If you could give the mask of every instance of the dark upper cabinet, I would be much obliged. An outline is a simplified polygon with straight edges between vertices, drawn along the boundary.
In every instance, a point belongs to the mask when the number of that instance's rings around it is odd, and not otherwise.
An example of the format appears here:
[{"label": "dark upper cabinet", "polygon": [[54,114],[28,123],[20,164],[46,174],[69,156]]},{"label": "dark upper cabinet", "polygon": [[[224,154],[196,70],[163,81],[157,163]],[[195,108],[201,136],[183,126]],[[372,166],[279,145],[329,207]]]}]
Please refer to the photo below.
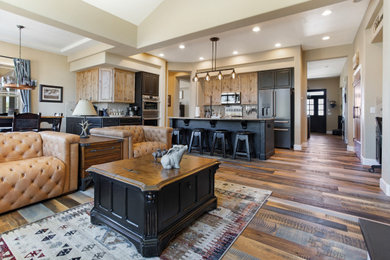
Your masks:
[{"label": "dark upper cabinet", "polygon": [[292,86],[291,77],[291,69],[282,69],[284,70],[279,70],[275,71],[275,88],[289,88]]},{"label": "dark upper cabinet", "polygon": [[140,72],[136,73],[136,88],[137,90],[141,89],[142,95],[159,96],[159,75],[154,74],[145,72]]},{"label": "dark upper cabinet", "polygon": [[263,89],[274,88],[275,82],[275,71],[260,71],[258,75],[259,79],[258,80],[259,84],[259,88]]},{"label": "dark upper cabinet", "polygon": [[271,70],[265,71],[260,71],[258,74],[258,81],[259,89],[263,89],[282,88],[293,88],[293,76],[292,69],[288,68],[288,69]]}]

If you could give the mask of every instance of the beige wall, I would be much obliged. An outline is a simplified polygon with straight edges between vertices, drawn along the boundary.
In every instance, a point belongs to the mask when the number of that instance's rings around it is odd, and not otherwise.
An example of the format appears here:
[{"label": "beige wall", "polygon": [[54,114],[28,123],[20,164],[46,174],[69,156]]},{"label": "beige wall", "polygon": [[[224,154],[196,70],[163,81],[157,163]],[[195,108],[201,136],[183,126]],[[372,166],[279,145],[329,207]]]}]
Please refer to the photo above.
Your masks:
[{"label": "beige wall", "polygon": [[[167,108],[167,113],[168,117],[173,116],[179,116],[180,111],[179,110],[179,101],[180,103],[179,96],[179,79],[184,76],[188,78],[190,74],[187,72],[168,72],[168,95],[171,95],[171,106]],[[167,120],[167,125],[169,125],[169,123]]]},{"label": "beige wall", "polygon": [[381,106],[377,104],[382,102],[382,43],[371,43],[371,28],[367,29],[367,25],[373,13],[375,8],[379,1],[371,1],[369,7],[356,35],[354,43],[354,53],[359,53],[359,58],[361,69],[362,106],[361,111],[361,153],[362,163],[368,165],[375,164],[375,157],[376,141],[375,136],[376,126],[375,117],[381,115]]},{"label": "beige wall", "polygon": [[[327,95],[326,106],[327,110],[326,117],[326,127],[327,133],[331,132],[334,129],[338,129],[338,116],[341,115],[340,106],[341,108],[341,90],[339,86],[340,82],[340,77],[334,77],[330,78],[310,79],[307,82],[308,89],[327,89]],[[333,100],[336,101],[336,107],[331,108],[328,102]]]},{"label": "beige wall", "polygon": [[[39,86],[32,90],[31,96],[32,112],[35,113],[40,112],[44,115],[52,115],[56,112],[60,112],[66,115],[70,113],[70,109],[73,109],[76,95],[75,78],[75,73],[69,71],[69,67],[66,56],[59,55],[24,47],[22,47],[22,58],[31,60],[31,78],[37,80],[38,84],[54,85],[63,87],[63,103],[55,103],[39,102]],[[19,55],[18,46],[16,45],[3,42],[0,42],[0,53],[4,55],[15,57]],[[63,124],[62,130],[65,130],[65,121]]]}]

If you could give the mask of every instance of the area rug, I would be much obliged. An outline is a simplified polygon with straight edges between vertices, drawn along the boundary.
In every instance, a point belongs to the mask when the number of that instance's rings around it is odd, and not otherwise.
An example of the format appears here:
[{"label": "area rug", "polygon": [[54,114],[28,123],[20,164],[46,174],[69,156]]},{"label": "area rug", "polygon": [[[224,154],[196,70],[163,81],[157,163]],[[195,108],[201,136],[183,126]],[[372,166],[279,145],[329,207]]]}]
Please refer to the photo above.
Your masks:
[{"label": "area rug", "polygon": [[[144,259],[136,250],[134,245],[121,235],[104,225],[100,226],[91,224],[89,214],[93,204],[87,203],[5,233],[0,235],[0,259],[73,259]],[[205,214],[177,236],[162,253],[160,259],[220,259],[238,237],[268,198],[272,192],[222,181],[215,181],[215,193],[218,199],[218,208]]]}]

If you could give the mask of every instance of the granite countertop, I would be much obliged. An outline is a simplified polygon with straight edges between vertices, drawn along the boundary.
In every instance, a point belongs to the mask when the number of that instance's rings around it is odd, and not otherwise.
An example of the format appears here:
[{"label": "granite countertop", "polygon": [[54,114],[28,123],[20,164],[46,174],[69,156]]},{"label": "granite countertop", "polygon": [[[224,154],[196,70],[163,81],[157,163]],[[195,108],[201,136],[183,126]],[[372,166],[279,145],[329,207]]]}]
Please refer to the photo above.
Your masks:
[{"label": "granite countertop", "polygon": [[232,120],[233,121],[259,121],[270,120],[274,120],[274,118],[244,118],[240,117],[226,118],[204,118],[186,117],[168,117],[171,119],[192,120],[205,120],[209,121],[213,120],[226,121]]}]

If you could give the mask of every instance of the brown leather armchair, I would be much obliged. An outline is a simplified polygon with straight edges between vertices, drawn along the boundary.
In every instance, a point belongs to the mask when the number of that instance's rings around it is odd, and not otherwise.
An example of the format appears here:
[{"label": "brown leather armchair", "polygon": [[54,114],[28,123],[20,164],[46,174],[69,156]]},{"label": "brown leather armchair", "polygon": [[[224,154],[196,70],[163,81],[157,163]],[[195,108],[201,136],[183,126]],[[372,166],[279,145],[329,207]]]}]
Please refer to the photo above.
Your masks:
[{"label": "brown leather armchair", "polygon": [[143,155],[152,153],[158,149],[169,149],[171,146],[172,132],[172,128],[168,127],[144,126],[111,126],[113,127],[94,128],[89,131],[93,135],[109,137],[114,138],[119,138],[123,139],[123,158],[136,158]]},{"label": "brown leather armchair", "polygon": [[33,203],[64,194],[77,189],[78,185],[78,144],[80,139],[78,135],[69,134],[57,132],[13,132],[11,133],[0,133],[0,213],[19,208]]}]

